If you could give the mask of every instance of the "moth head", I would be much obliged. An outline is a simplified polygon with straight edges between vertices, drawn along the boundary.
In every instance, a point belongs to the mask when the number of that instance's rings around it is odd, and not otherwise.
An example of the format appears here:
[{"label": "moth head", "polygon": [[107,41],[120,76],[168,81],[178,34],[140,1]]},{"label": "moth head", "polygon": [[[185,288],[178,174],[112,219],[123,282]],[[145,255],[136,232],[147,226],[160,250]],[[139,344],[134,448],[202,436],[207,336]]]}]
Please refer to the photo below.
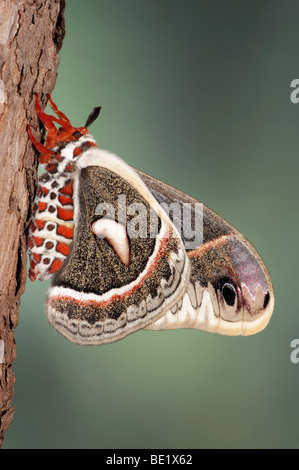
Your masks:
[{"label": "moth head", "polygon": [[[36,110],[40,120],[44,124],[47,134],[45,145],[43,145],[33,137],[30,127],[28,126],[29,135],[36,148],[44,157],[40,158],[40,163],[47,163],[51,160],[52,153],[60,150],[70,143],[74,143],[78,142],[78,148],[83,142],[88,142],[92,145],[96,145],[92,137],[88,135],[88,126],[91,125],[98,116],[100,112],[101,107],[97,107],[93,109],[88,118],[84,127],[74,127],[64,113],[60,111],[52,100],[50,95],[48,95],[48,102],[58,117],[47,114],[42,110],[37,93],[35,94],[36,100]],[[56,125],[60,125],[57,129]]]},{"label": "moth head", "polygon": [[67,142],[67,143],[72,142],[78,140],[82,140],[81,137],[88,134],[88,127],[96,120],[100,113],[101,107],[95,107],[89,115],[84,126],[85,127],[73,127],[68,119],[65,115],[58,111],[56,106],[49,97],[49,102],[52,108],[58,113],[64,117],[60,120],[61,126],[60,128],[56,130],[55,138],[56,140],[56,145]]}]

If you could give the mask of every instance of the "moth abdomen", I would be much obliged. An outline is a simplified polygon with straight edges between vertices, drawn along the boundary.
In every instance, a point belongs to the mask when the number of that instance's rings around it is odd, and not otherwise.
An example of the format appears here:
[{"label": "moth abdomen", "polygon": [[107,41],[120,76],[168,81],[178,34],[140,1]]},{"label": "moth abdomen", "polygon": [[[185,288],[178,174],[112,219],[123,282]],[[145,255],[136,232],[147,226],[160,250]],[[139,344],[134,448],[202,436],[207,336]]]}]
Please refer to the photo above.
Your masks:
[{"label": "moth abdomen", "polygon": [[[88,134],[86,127],[74,128],[64,114],[60,112],[49,96],[49,102],[51,106],[58,115],[59,119],[44,113],[41,108],[36,94],[36,110],[48,133],[45,145],[43,145],[35,139],[29,127],[28,129],[30,137],[37,150],[40,152],[39,161],[45,171],[39,178],[37,198],[33,208],[33,216],[27,236],[30,264],[29,276],[32,281],[36,279],[44,280],[52,277],[61,267],[69,252],[74,233],[74,211],[73,192],[74,176],[77,160],[86,149],[96,145],[94,139]],[[62,125],[58,130],[54,122]]]},{"label": "moth abdomen", "polygon": [[39,279],[42,280],[50,278],[58,270],[69,253],[74,230],[74,213],[73,200],[71,192],[72,183],[68,174],[61,174],[57,177],[53,176],[45,181],[43,175],[39,178],[38,196],[33,209],[33,218],[29,228],[27,239],[29,250],[30,265],[29,276],[31,280]]}]

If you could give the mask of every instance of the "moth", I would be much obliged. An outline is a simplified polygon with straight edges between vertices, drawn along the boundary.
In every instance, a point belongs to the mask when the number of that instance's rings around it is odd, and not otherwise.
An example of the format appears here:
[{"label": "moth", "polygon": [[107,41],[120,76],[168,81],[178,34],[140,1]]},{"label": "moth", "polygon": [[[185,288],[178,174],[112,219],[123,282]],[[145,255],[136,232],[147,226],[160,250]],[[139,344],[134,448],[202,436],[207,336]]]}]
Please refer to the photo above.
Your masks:
[{"label": "moth", "polygon": [[68,118],[60,111],[48,95],[48,101],[57,116],[47,115],[42,109],[36,93],[36,111],[47,132],[45,145],[36,140],[28,126],[29,136],[39,154],[39,162],[45,171],[39,178],[37,197],[27,238],[30,263],[29,276],[31,280],[52,279],[46,302],[46,311],[49,322],[59,332],[71,341],[83,345],[98,345],[115,342],[140,329],[155,330],[190,328],[228,335],[249,335],[259,332],[268,324],[274,308],[274,295],[270,277],[262,259],[248,240],[220,216],[188,195],[130,166],[117,156],[99,148],[87,129],[100,113],[100,107],[94,109],[84,127],[73,127]]}]

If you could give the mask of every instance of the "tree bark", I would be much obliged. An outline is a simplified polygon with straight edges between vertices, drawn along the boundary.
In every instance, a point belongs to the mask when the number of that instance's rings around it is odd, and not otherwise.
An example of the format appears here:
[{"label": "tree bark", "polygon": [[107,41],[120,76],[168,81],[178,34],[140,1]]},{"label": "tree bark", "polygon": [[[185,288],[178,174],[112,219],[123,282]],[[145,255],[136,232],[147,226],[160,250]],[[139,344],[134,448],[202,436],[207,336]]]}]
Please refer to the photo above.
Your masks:
[{"label": "tree bark", "polygon": [[52,92],[55,84],[59,62],[59,52],[64,36],[64,16],[65,0],[0,0],[0,221],[0,395],[0,446],[1,448],[5,432],[11,423],[14,412],[12,405],[15,378],[12,369],[12,364],[16,356],[16,347],[13,329],[17,326],[19,313],[20,296],[24,291],[26,279],[26,230],[30,222],[31,214],[37,179],[36,175],[37,163],[36,154],[28,137],[26,126],[31,124],[35,136],[39,135],[39,124],[34,106],[35,102],[33,93],[37,91],[44,104],[47,99],[46,94]]}]

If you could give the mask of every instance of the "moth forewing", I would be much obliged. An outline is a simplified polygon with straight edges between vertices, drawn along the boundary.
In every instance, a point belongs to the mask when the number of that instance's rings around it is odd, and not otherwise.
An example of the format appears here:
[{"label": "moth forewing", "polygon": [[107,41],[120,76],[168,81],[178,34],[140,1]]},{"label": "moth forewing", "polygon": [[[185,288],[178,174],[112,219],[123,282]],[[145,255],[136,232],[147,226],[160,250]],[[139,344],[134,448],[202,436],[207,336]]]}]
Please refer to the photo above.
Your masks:
[{"label": "moth forewing", "polygon": [[[266,327],[270,320],[274,307],[274,295],[271,279],[263,260],[249,241],[223,218],[203,205],[202,234],[202,244],[186,251],[191,263],[191,271],[189,285],[182,299],[175,308],[168,310],[164,316],[145,328],[149,330],[163,330],[179,328],[195,328],[210,332],[215,332],[227,335],[249,335],[257,333]],[[191,204],[194,218],[196,214],[195,207],[199,202],[182,192],[142,172],[137,171],[141,178],[159,202],[169,202],[178,201],[182,204]],[[174,224],[179,224],[178,218],[173,218]],[[178,230],[183,234],[182,226],[177,226]],[[182,235],[183,243],[187,242]]]}]

